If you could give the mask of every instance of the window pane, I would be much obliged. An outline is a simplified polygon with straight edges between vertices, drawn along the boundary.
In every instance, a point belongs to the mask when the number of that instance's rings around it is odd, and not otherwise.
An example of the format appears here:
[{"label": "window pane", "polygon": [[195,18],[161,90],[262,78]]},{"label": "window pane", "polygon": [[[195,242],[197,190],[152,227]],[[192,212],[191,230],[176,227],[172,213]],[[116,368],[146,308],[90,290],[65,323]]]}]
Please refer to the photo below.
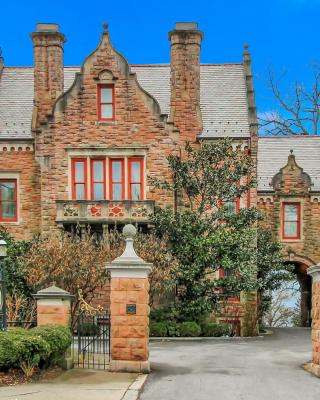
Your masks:
[{"label": "window pane", "polygon": [[122,161],[112,161],[112,182],[122,182]]},{"label": "window pane", "polygon": [[285,222],[284,233],[285,237],[297,237],[298,235],[298,229],[297,222]]},{"label": "window pane", "polygon": [[236,213],[236,202],[234,201],[225,201],[223,204],[226,209],[228,213]]},{"label": "window pane", "polygon": [[75,182],[84,182],[84,162],[82,161],[76,161],[75,164]]},{"label": "window pane", "polygon": [[131,163],[131,182],[140,182],[140,169],[141,163],[138,161],[134,161],[132,162]]},{"label": "window pane", "polygon": [[139,200],[141,199],[140,194],[140,186],[142,186],[138,183],[139,184],[131,184],[131,199],[134,200]]},{"label": "window pane", "polygon": [[14,200],[15,198],[15,183],[13,182],[2,182],[0,183],[1,187],[1,199],[4,200]]},{"label": "window pane", "polygon": [[85,185],[83,184],[76,184],[75,187],[76,200],[85,200]]},{"label": "window pane", "polygon": [[113,184],[112,187],[112,196],[113,200],[122,200],[122,184]]},{"label": "window pane", "polygon": [[94,200],[103,200],[104,198],[104,184],[102,183],[95,183],[94,186],[93,190]]},{"label": "window pane", "polygon": [[13,202],[3,202],[1,203],[2,207],[2,218],[4,219],[15,218],[16,212],[16,204]]},{"label": "window pane", "polygon": [[101,98],[100,102],[103,103],[112,103],[112,89],[110,88],[102,88],[101,91]]},{"label": "window pane", "polygon": [[102,160],[94,160],[93,163],[93,181],[96,182],[101,182],[104,180],[103,177],[103,170],[104,164]]},{"label": "window pane", "polygon": [[113,110],[113,106],[110,104],[102,104],[101,107],[101,118],[106,119],[112,119],[113,115],[112,108]]},{"label": "window pane", "polygon": [[298,221],[298,209],[296,205],[285,205],[285,221]]}]

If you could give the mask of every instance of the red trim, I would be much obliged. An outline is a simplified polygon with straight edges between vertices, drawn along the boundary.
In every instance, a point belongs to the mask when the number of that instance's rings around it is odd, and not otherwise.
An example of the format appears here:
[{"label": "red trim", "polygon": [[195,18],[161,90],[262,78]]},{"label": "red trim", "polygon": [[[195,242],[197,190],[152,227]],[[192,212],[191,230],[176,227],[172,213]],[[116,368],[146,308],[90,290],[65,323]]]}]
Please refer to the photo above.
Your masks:
[{"label": "red trim", "polygon": [[[238,196],[235,201],[236,205],[236,213],[239,213],[240,209],[240,199]],[[230,202],[234,200],[227,200],[223,201],[222,199],[218,199],[218,208],[221,208],[224,202]]]},{"label": "red trim", "polygon": [[[110,158],[109,161],[109,194],[110,200],[113,200],[113,193],[112,186],[113,188],[113,183],[121,183],[122,185],[122,199],[120,200],[124,200],[125,198],[125,178],[124,163],[124,159],[122,158]],[[121,177],[122,181],[120,182],[114,182],[112,176],[112,164],[114,161],[121,162],[121,166],[122,170]]]},{"label": "red trim", "polygon": [[[115,94],[114,85],[110,84],[108,85],[99,85],[98,88],[98,120],[101,121],[114,121],[115,119]],[[112,90],[112,102],[110,103],[102,102],[101,97],[101,91],[102,89],[106,89],[108,88]],[[108,104],[112,106],[112,117],[110,118],[102,118],[101,113],[101,109],[103,104]]]},{"label": "red trim", "polygon": [[[71,175],[72,183],[72,198],[73,200],[77,200],[76,197],[76,192],[75,188],[77,183],[80,184],[84,184],[84,190],[85,200],[87,200],[87,159],[85,158],[72,158],[71,163],[72,161],[71,167],[71,171],[72,177]],[[83,162],[84,164],[84,182],[75,182],[75,166],[76,162]]]},{"label": "red trim", "polygon": [[[94,184],[97,183],[103,183],[103,200],[107,199],[106,198],[106,159],[104,158],[94,158],[90,159],[90,178],[91,196],[91,200],[94,200]],[[97,161],[102,161],[103,165],[103,181],[95,181],[94,178],[94,162]]]},{"label": "red trim", "polygon": [[[295,202],[283,202],[282,205],[282,239],[300,239],[301,237],[301,203]],[[285,207],[288,205],[293,205],[297,207],[297,236],[285,236]]]},{"label": "red trim", "polygon": [[[144,170],[143,172],[144,165],[143,163],[144,159],[140,157],[138,158],[128,158],[128,199],[132,201],[132,195],[131,186],[133,183],[140,184],[140,200],[144,200],[144,183],[143,179],[144,175]],[[132,173],[131,175],[132,169],[132,163],[135,162],[139,162],[140,164],[140,182],[130,180],[132,179]]]},{"label": "red trim", "polygon": [[[17,222],[18,220],[18,208],[17,189],[17,179],[0,179],[0,222]],[[2,215],[2,188],[1,183],[5,183],[3,182],[10,182],[14,183],[14,200],[6,200],[3,202],[10,202],[15,204],[15,214],[14,218],[3,218]]]}]

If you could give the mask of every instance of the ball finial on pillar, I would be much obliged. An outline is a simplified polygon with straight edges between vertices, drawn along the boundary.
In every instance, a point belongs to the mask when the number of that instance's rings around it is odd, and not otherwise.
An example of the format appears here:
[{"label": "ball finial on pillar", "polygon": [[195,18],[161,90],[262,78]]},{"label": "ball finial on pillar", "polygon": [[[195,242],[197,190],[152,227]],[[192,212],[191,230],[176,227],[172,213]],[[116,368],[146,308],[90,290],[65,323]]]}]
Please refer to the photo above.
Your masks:
[{"label": "ball finial on pillar", "polygon": [[137,229],[133,226],[135,225],[130,224],[126,224],[123,229],[123,235],[125,239],[132,239],[136,236],[137,232]]}]

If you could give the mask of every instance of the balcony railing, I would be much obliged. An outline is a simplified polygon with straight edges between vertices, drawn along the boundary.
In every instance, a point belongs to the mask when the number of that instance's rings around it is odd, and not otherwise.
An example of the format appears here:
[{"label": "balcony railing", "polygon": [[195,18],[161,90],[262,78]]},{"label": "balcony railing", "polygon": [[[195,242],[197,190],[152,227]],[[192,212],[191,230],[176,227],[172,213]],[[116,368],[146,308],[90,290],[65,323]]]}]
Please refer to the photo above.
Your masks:
[{"label": "balcony railing", "polygon": [[107,200],[101,201],[75,200],[62,201],[64,200],[59,200],[56,202],[57,206],[57,216],[56,221],[60,223],[76,223],[80,222],[101,223],[129,222],[148,222],[150,216],[154,211],[154,201],[149,200],[141,201],[130,201],[132,200],[118,201]]}]

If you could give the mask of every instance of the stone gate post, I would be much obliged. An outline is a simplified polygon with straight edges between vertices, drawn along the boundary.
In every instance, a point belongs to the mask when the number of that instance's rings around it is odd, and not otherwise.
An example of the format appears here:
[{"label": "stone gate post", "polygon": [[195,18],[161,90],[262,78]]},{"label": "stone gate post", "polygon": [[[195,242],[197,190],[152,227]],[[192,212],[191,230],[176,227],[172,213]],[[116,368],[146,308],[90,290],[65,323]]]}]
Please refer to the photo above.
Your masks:
[{"label": "stone gate post", "polygon": [[62,289],[55,286],[52,286],[45,289],[39,291],[32,296],[37,300],[37,326],[54,324],[57,325],[70,326],[71,318],[71,301],[74,296],[67,292]]},{"label": "stone gate post", "polygon": [[312,343],[312,362],[306,367],[309,371],[318,377],[320,377],[320,262],[318,264],[309,268],[307,272],[312,278],[312,331],[311,335]]},{"label": "stone gate post", "polygon": [[110,371],[150,372],[149,355],[149,285],[148,276],[152,268],[152,264],[147,263],[136,254],[133,245],[134,237],[136,234],[136,228],[130,224],[124,227],[123,232],[126,242],[126,247],[122,255],[106,266],[111,275],[111,290],[110,299],[111,321],[111,351]]}]

